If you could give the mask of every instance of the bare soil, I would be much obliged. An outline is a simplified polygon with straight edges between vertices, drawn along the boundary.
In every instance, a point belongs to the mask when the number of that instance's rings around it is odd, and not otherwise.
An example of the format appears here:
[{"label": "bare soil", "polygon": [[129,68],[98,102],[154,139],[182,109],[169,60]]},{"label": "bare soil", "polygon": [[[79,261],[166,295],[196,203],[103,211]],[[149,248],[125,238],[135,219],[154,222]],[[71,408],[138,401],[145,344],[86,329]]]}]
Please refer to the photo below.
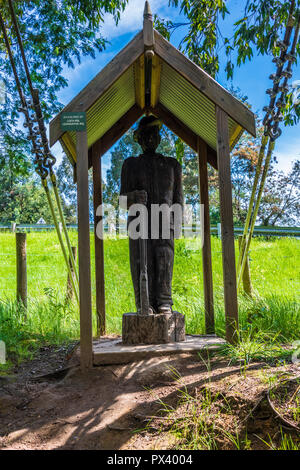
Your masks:
[{"label": "bare soil", "polygon": [[[191,402],[195,414],[203,412],[202,402],[208,391],[213,403],[209,410],[208,421],[215,422],[215,429],[224,429],[234,435],[238,435],[241,443],[246,435],[249,449],[268,449],[262,440],[275,442],[279,439],[282,425],[267,404],[266,393],[274,376],[278,382],[282,378],[299,376],[300,368],[295,364],[272,367],[264,363],[249,364],[246,371],[240,365],[229,365],[228,359],[215,356],[209,359],[187,354],[149,359],[128,364],[96,367],[84,375],[80,370],[76,352],[72,355],[72,347],[50,347],[42,349],[35,359],[23,364],[17,369],[14,377],[0,378],[0,449],[20,449],[24,450],[49,449],[96,449],[100,450],[135,449],[173,449],[186,444],[171,432],[175,416],[180,423],[183,417],[191,415]],[[236,449],[235,443],[221,433],[216,437],[217,449]],[[169,419],[165,411],[166,407],[174,408],[173,419]],[[186,392],[194,398],[188,403],[182,399]],[[296,438],[292,431],[284,429]]]},{"label": "bare soil", "polygon": [[300,431],[300,376],[291,380],[284,381],[270,390],[269,397],[271,406],[278,415],[286,424],[290,425],[299,431]]}]

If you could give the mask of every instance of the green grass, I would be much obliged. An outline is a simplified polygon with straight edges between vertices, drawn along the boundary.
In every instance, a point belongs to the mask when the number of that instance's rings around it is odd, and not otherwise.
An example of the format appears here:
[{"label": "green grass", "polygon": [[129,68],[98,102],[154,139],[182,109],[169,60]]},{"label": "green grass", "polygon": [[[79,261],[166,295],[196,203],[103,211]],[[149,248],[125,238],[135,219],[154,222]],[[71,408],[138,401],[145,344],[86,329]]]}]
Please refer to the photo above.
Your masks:
[{"label": "green grass", "polygon": [[[16,265],[15,252],[15,236],[10,233],[0,233],[0,339],[6,341],[9,357],[23,358],[42,342],[60,342],[79,337],[78,308],[74,305],[69,306],[64,303],[67,273],[55,232],[44,233],[28,233],[27,238],[27,251],[29,304],[26,322],[23,313],[15,304]],[[239,310],[241,330],[248,331],[250,318],[252,331],[260,331],[282,342],[290,342],[299,338],[300,326],[300,311],[299,307],[300,287],[299,265],[300,257],[300,240],[286,238],[267,240],[255,238],[252,243],[250,256],[251,276],[256,295],[254,300],[239,295]],[[186,315],[187,333],[199,334],[204,333],[203,297],[203,284],[201,250],[198,240],[182,240],[176,240],[173,285],[174,308]],[[122,238],[117,240],[109,239],[105,240],[105,269],[106,291],[107,333],[120,333],[122,314],[135,309],[133,291],[130,275],[128,248],[128,239]],[[217,335],[224,336],[225,327],[222,279],[222,260],[220,240],[213,236],[212,243],[216,328]],[[73,246],[77,244],[77,233],[71,231],[70,235]],[[92,277],[94,280],[94,248],[92,242]],[[95,285],[93,280],[93,302],[95,305]]]}]

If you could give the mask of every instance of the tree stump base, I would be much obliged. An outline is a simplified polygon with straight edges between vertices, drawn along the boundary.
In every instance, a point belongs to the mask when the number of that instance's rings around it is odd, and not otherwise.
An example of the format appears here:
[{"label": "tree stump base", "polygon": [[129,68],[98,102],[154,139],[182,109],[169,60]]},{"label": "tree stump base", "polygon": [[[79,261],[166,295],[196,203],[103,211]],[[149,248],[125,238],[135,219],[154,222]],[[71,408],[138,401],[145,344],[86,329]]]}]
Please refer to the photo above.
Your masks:
[{"label": "tree stump base", "polygon": [[144,344],[161,344],[185,341],[185,319],[184,315],[178,312],[172,312],[172,314],[160,314],[140,315],[136,313],[129,313],[123,314],[122,331],[122,342],[127,345]]}]

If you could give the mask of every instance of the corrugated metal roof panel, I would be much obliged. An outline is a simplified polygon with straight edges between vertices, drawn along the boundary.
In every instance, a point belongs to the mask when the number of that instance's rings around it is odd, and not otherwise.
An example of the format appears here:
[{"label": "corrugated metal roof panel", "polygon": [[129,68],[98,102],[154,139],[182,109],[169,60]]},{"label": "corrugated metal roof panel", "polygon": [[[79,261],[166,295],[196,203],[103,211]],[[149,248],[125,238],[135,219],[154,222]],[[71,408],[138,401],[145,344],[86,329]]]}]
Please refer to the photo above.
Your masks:
[{"label": "corrugated metal roof panel", "polygon": [[[157,85],[159,89],[159,102],[175,116],[215,150],[217,146],[215,107],[214,103],[165,62],[162,62],[160,81]],[[87,111],[88,146],[90,147],[110,129],[136,102],[137,76],[135,72],[135,64],[133,64]],[[60,140],[76,162],[75,146],[76,142],[76,132],[70,132],[63,135]],[[231,148],[235,145],[244,130],[233,120],[229,117],[229,132]]]},{"label": "corrugated metal roof panel", "polygon": [[[134,72],[133,65],[101,96],[87,112],[87,122],[88,144],[89,147],[95,143],[100,138],[132,107],[135,103],[135,95]],[[69,134],[75,146],[76,142],[76,132],[70,132]]]},{"label": "corrugated metal roof panel", "polygon": [[[211,101],[171,67],[163,61],[161,75],[160,94],[159,99],[162,104],[172,113],[186,125],[196,134],[200,136],[203,140],[213,148],[216,149],[217,145],[215,110],[215,104]],[[229,134],[231,144],[234,145],[240,135],[239,125],[229,117]]]}]

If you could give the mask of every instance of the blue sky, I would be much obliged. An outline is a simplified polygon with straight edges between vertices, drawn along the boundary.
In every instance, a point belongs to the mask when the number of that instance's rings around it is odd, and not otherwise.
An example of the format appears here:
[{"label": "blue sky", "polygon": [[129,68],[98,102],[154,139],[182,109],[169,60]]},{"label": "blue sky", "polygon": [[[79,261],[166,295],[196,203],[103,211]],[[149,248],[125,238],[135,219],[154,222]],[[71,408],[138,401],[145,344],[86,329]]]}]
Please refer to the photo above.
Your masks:
[{"label": "blue sky", "polygon": [[[65,69],[64,76],[69,80],[69,86],[60,92],[59,99],[63,104],[67,104],[133,37],[142,27],[144,0],[129,0],[129,3],[121,18],[117,28],[111,16],[106,16],[102,29],[102,35],[108,39],[110,43],[105,51],[96,55],[96,59],[88,58],[83,58],[81,64],[72,69]],[[265,92],[267,88],[271,86],[271,82],[268,78],[275,70],[272,59],[264,56],[255,56],[252,61],[235,70],[234,77],[232,83],[234,87],[239,87],[244,95],[248,96],[248,100],[252,105],[252,110],[261,112],[263,107],[268,103],[268,96]],[[286,171],[290,169],[292,161],[300,157],[300,125],[288,128],[283,128],[282,136],[277,140],[275,153],[278,159],[280,169]],[[179,10],[168,7],[168,0],[150,0],[152,12],[166,19],[171,19],[176,22],[184,20],[179,15]],[[227,4],[230,11],[234,13],[227,17],[221,26],[223,31],[231,37],[233,31],[233,22],[242,15],[242,8],[245,3],[238,0],[229,0]],[[217,78],[218,82],[226,87],[230,86],[223,71],[225,64],[225,57],[221,63],[220,72]],[[171,38],[171,42],[176,46],[182,37],[183,29],[179,29]],[[104,175],[110,164],[110,156],[108,152],[103,158],[103,165]],[[300,63],[293,70],[293,80],[300,80]],[[52,149],[59,159],[61,155],[61,147],[57,143]]]}]

